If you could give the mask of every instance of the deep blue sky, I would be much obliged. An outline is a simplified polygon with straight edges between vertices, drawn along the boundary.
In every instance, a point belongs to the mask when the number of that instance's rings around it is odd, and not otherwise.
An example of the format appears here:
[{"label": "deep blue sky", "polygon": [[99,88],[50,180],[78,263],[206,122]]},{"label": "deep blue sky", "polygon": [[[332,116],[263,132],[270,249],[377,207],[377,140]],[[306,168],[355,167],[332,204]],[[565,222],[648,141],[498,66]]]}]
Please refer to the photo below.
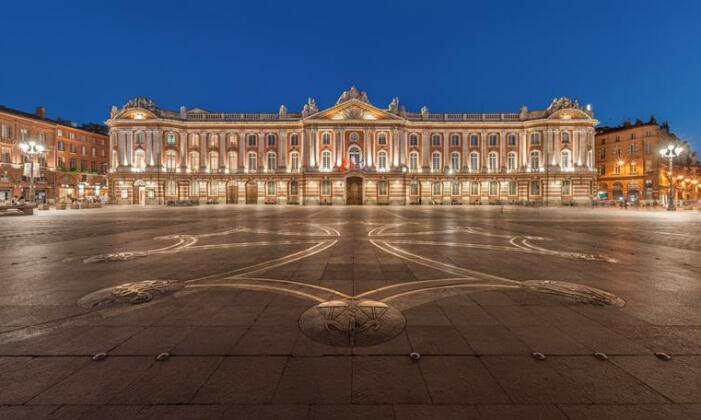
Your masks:
[{"label": "deep blue sky", "polygon": [[225,1],[168,2],[130,1],[35,1],[6,1],[0,15],[0,104],[31,111],[39,104],[46,106],[50,117],[60,116],[81,122],[106,120],[111,104],[121,105],[132,97],[145,94],[164,107],[197,106],[213,111],[248,112],[275,112],[282,102],[292,111],[299,111],[309,95],[323,108],[334,103],[341,91],[353,85],[367,91],[373,103],[384,108],[394,95],[412,112],[426,104],[434,112],[515,112],[522,103],[533,109],[545,107],[553,97],[565,95],[593,105],[598,119],[606,125],[655,114],[659,120],[669,120],[673,130],[701,150],[701,1],[501,1],[497,2],[387,1]]}]

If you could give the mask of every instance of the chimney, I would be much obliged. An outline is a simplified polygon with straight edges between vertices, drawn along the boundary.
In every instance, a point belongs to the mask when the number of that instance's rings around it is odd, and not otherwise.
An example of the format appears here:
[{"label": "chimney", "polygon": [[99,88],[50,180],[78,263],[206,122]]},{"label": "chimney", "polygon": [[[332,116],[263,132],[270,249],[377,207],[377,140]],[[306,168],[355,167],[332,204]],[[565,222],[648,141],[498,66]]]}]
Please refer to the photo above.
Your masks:
[{"label": "chimney", "polygon": [[41,106],[37,106],[39,107],[36,107],[35,113],[39,118],[44,119],[46,118],[46,111],[45,107]]}]

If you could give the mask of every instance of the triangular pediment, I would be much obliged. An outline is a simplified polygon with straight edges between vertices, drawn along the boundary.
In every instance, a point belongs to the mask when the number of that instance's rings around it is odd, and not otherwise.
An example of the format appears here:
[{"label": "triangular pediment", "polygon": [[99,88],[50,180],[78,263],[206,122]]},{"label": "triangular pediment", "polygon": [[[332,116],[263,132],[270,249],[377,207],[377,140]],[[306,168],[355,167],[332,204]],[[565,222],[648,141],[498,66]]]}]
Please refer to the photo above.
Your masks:
[{"label": "triangular pediment", "polygon": [[342,120],[349,121],[388,120],[401,120],[402,118],[385,110],[376,107],[368,103],[355,99],[351,99],[334,106],[318,112],[308,117],[307,120]]}]

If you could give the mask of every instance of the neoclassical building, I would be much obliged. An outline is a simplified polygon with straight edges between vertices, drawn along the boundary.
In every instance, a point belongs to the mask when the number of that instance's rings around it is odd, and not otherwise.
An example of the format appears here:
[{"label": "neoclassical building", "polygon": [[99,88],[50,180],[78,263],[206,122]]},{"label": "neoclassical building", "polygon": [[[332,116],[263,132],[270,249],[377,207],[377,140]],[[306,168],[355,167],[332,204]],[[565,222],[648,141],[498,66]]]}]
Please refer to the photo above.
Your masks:
[{"label": "neoclassical building", "polygon": [[366,93],[352,88],[342,93],[334,106],[320,111],[311,97],[300,113],[288,112],[284,105],[277,113],[216,113],[197,108],[175,111],[158,108],[152,100],[142,97],[131,100],[121,108],[113,107],[107,124],[110,128],[110,192],[115,203],[158,204],[183,200],[192,200],[239,204],[404,204],[547,203],[554,204],[590,201],[595,187],[594,141],[596,121],[590,109],[566,98],[556,99],[544,110],[530,111],[524,106],[516,113],[432,113],[424,106],[419,113],[407,112],[396,98],[384,109],[372,105]]}]

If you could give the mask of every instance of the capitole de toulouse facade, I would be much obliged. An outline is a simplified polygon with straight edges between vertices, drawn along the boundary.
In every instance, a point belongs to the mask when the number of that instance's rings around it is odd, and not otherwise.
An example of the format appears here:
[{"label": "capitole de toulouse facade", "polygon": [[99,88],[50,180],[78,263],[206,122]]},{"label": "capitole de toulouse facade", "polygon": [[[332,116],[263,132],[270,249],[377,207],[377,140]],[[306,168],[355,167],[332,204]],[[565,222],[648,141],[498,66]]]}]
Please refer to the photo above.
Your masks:
[{"label": "capitole de toulouse facade", "polygon": [[342,93],[335,106],[320,111],[311,97],[300,113],[291,113],[282,105],[278,113],[213,113],[198,108],[175,111],[158,108],[149,98],[135,98],[121,108],[113,107],[107,124],[110,128],[110,193],[115,204],[160,204],[185,200],[241,204],[398,204],[577,203],[589,203],[593,193],[595,174],[593,154],[596,121],[590,109],[566,98],[554,99],[545,110],[529,111],[524,105],[518,113],[430,113],[425,106],[417,113],[406,112],[395,98],[385,110],[372,105],[366,93],[353,88]]}]

